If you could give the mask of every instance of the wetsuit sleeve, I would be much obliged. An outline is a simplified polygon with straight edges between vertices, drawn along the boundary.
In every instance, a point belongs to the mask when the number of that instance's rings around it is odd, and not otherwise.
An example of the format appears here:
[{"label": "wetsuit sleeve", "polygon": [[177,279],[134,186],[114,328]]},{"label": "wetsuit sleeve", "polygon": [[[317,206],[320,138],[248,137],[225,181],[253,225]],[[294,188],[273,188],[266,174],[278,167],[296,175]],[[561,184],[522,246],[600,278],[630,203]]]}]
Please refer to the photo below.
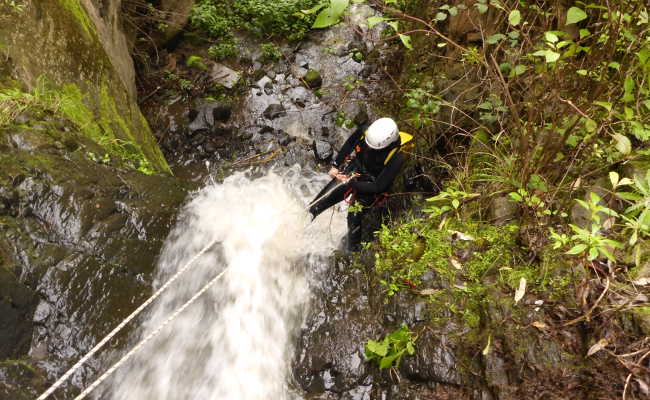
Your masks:
[{"label": "wetsuit sleeve", "polygon": [[351,181],[350,186],[355,191],[360,194],[376,194],[384,192],[388,190],[397,176],[406,161],[406,159],[404,155],[398,152],[392,158],[375,180],[370,182],[359,181],[355,180]]},{"label": "wetsuit sleeve", "polygon": [[335,158],[331,165],[337,168],[340,167],[346,157],[353,151],[354,147],[359,141],[367,128],[367,123],[358,127],[355,131],[345,142]]}]

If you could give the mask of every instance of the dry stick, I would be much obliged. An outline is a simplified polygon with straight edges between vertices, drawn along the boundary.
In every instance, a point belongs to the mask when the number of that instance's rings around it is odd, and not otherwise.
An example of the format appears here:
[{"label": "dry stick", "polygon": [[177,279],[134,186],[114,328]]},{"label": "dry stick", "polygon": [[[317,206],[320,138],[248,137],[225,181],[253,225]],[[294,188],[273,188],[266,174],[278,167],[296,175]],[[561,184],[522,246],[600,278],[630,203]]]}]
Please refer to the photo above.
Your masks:
[{"label": "dry stick", "polygon": [[599,297],[593,305],[586,313],[579,317],[573,320],[567,322],[561,325],[563,327],[569,326],[581,321],[585,319],[589,322],[590,315],[600,302],[603,298],[608,290],[609,290],[610,282],[609,278],[607,278],[605,287],[603,291]]},{"label": "dry stick", "polygon": [[[623,400],[625,400],[626,396],[626,393],[629,382],[633,374],[634,373],[631,373],[627,376],[626,380],[622,397]],[[638,364],[640,365],[647,356],[650,355],[650,351],[648,351],[641,357],[637,363]]]}]

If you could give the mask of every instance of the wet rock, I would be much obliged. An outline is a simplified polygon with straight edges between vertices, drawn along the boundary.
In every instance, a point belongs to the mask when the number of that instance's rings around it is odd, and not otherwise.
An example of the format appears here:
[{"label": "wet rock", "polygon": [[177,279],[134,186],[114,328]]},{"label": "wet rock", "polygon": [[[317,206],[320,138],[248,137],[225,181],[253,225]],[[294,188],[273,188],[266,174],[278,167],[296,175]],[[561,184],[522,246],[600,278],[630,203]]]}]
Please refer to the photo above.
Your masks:
[{"label": "wet rock", "polygon": [[420,382],[437,382],[458,385],[462,384],[462,380],[457,367],[454,352],[448,338],[443,334],[429,330],[425,330],[423,334],[418,338],[417,345],[417,351],[413,357],[404,357],[400,370],[408,377],[413,380]]},{"label": "wet rock", "polygon": [[271,104],[264,110],[263,115],[266,119],[272,120],[282,116],[286,116],[286,111],[284,107],[280,104],[276,103],[272,104]]},{"label": "wet rock", "polygon": [[326,141],[322,140],[315,140],[313,143],[313,150],[317,160],[322,161],[327,161],[332,158],[333,152],[332,147],[330,143]]},{"label": "wet rock", "polygon": [[323,82],[322,77],[319,71],[312,69],[311,69],[307,71],[307,72],[302,78],[306,85],[311,89],[317,89],[321,87]]},{"label": "wet rock", "polygon": [[231,90],[237,83],[241,77],[241,73],[235,71],[222,64],[215,63],[212,68],[210,74],[211,79],[216,83],[221,85]]},{"label": "wet rock", "polygon": [[517,204],[510,197],[506,196],[501,196],[493,199],[493,200],[490,206],[490,217],[494,224],[498,225],[502,225],[518,217],[519,213],[519,208]]},{"label": "wet rock", "polygon": [[197,109],[193,110],[189,115],[194,115],[193,121],[189,124],[188,129],[191,134],[193,134],[199,131],[213,131],[216,122],[221,122],[229,120],[232,112],[232,106],[230,103],[222,102],[205,102],[207,103],[200,104]]},{"label": "wet rock", "polygon": [[[7,358],[16,358],[26,354],[29,348],[32,332],[32,315],[36,306],[37,298],[36,293],[18,281],[14,274],[0,264],[0,292],[2,294],[0,298],[0,359]],[[9,255],[0,253],[0,262],[5,263],[9,263]]]},{"label": "wet rock", "polygon": [[0,399],[13,400],[30,400],[36,398],[40,393],[46,389],[46,380],[44,376],[37,371],[34,367],[25,361],[9,360],[0,362]]}]

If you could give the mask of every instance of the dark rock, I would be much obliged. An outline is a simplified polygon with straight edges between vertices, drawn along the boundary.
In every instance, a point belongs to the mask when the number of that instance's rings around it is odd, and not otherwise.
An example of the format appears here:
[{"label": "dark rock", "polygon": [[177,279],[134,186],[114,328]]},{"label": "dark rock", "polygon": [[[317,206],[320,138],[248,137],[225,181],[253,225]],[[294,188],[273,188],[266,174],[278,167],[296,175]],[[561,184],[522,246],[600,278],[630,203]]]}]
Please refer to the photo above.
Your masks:
[{"label": "dark rock", "polygon": [[317,89],[321,87],[323,82],[322,77],[319,71],[312,69],[311,69],[307,71],[307,72],[302,78],[306,85],[311,89]]},{"label": "dark rock", "polygon": [[517,218],[519,214],[519,207],[510,197],[506,196],[501,196],[493,199],[490,208],[490,217],[493,222],[497,225],[502,225],[513,219]]},{"label": "dark rock", "polygon": [[37,371],[34,367],[25,361],[7,360],[0,363],[0,399],[13,400],[30,400],[35,398],[46,389],[46,380],[44,376]]},{"label": "dark rock", "polygon": [[265,94],[267,95],[271,95],[273,92],[273,86],[272,82],[268,81],[264,86],[264,90],[263,88]]},{"label": "dark rock", "polygon": [[8,264],[11,262],[9,253],[5,255],[0,245],[0,292],[2,295],[0,298],[0,359],[9,358],[18,358],[27,354],[30,344],[32,333],[32,316],[34,312],[38,298],[35,292],[23,284],[19,282],[15,275],[7,269],[1,264]]},{"label": "dark rock", "polygon": [[271,104],[267,107],[263,113],[263,115],[266,119],[270,119],[271,120],[286,115],[286,111],[284,107],[280,104],[275,103],[277,104]]},{"label": "dark rock", "polygon": [[291,136],[284,131],[281,130],[277,132],[278,142],[281,146],[286,146],[290,144],[291,142],[295,141],[295,137]]},{"label": "dark rock", "polygon": [[319,161],[327,161],[332,158],[333,152],[332,147],[330,143],[326,141],[322,140],[315,140],[313,143],[313,147],[314,153],[316,157]]},{"label": "dark rock", "polygon": [[275,79],[277,73],[275,71],[271,70],[268,70],[266,74],[269,78],[273,80],[274,79]]},{"label": "dark rock", "polygon": [[197,109],[191,110],[189,115],[193,118],[192,122],[189,124],[188,129],[191,135],[199,131],[212,131],[216,121],[224,122],[230,119],[232,112],[232,104],[225,102],[205,102],[207,103],[200,104]]}]

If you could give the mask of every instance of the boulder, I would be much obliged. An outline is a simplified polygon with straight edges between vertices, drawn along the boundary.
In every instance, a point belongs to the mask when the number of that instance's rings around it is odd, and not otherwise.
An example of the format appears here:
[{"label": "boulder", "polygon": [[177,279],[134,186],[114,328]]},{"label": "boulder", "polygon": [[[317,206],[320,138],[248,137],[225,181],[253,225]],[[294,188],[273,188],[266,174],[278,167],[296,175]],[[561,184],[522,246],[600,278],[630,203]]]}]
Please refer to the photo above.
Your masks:
[{"label": "boulder", "polygon": [[233,70],[223,64],[215,63],[212,68],[210,72],[210,76],[213,82],[217,84],[221,85],[228,89],[232,89],[237,83],[241,77],[241,73]]}]

